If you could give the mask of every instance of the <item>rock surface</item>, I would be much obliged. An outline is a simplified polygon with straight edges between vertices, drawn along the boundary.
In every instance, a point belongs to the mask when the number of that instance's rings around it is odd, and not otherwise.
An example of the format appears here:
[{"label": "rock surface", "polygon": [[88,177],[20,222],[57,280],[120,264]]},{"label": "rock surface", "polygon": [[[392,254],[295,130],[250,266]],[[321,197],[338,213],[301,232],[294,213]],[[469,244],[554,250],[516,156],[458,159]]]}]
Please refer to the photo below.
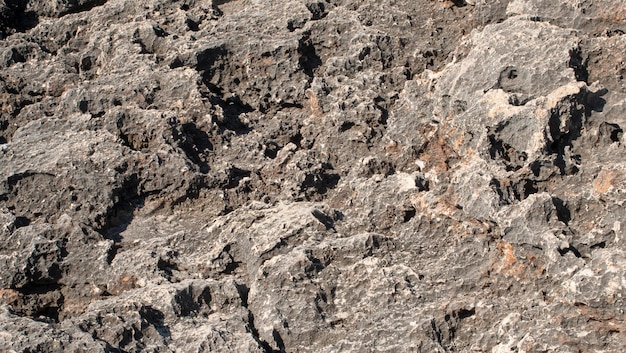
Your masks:
[{"label": "rock surface", "polygon": [[531,0],[419,1],[285,0],[177,1],[71,0],[21,1],[0,1],[0,351],[14,352],[621,352],[626,344],[626,154],[623,128],[626,124],[626,3],[606,0],[548,2]]}]

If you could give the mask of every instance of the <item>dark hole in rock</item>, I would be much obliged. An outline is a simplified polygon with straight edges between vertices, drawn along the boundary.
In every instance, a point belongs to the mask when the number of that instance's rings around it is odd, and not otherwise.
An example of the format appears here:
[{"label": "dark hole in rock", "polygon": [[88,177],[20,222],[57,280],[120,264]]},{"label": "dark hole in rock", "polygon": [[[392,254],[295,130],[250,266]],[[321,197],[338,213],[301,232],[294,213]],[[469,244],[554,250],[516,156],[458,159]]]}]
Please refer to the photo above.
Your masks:
[{"label": "dark hole in rock", "polygon": [[460,320],[473,316],[475,313],[475,309],[462,309],[458,311],[458,316]]},{"label": "dark hole in rock", "polygon": [[312,215],[321,223],[328,229],[334,229],[334,221],[333,219],[322,212],[316,209],[312,211]]},{"label": "dark hole in rock", "polygon": [[185,22],[190,31],[196,32],[199,31],[199,23],[196,22],[191,19],[187,18]]},{"label": "dark hole in rock", "polygon": [[588,58],[583,58],[583,54],[582,49],[579,47],[569,51],[570,59],[568,63],[569,67],[573,69],[577,81],[587,82],[589,78],[589,73],[587,68],[588,62]]},{"label": "dark hole in rock", "polygon": [[83,100],[82,100],[78,102],[78,106],[79,110],[83,113],[86,113],[88,111],[89,103],[87,101]]},{"label": "dark hole in rock", "polygon": [[297,133],[289,138],[290,142],[293,143],[299,148],[301,147],[301,144],[303,137],[301,133]]},{"label": "dark hole in rock", "polygon": [[81,59],[80,68],[81,71],[87,71],[91,69],[93,64],[91,58],[87,56],[88,57],[84,57]]},{"label": "dark hole in rock", "polygon": [[309,3],[306,5],[307,9],[311,12],[313,21],[314,20],[318,20],[324,18],[328,13],[325,8],[325,4],[322,2],[312,2],[314,3]]},{"label": "dark hole in rock", "polygon": [[594,92],[588,92],[585,97],[584,101],[585,109],[585,116],[589,117],[593,112],[602,112],[607,101],[602,97],[608,93],[608,89],[604,88]]},{"label": "dark hole in rock", "polygon": [[606,242],[604,241],[597,243],[590,246],[590,249],[605,248],[606,246]]},{"label": "dark hole in rock", "polygon": [[227,170],[228,176],[228,183],[226,186],[227,189],[231,189],[237,187],[242,179],[250,176],[251,175],[251,171],[232,166],[232,167]]},{"label": "dark hole in rock", "polygon": [[602,140],[606,140],[608,142],[619,142],[623,135],[623,129],[617,124],[604,122],[599,125],[599,135]]},{"label": "dark hole in rock", "polygon": [[67,3],[65,10],[61,11],[59,14],[60,17],[70,14],[82,12],[91,10],[95,7],[103,5],[108,1],[106,0],[93,0],[89,1],[85,1],[81,3],[76,1],[63,1],[63,3]]},{"label": "dark hole in rock", "polygon": [[538,188],[535,181],[528,179],[522,179],[518,181],[509,181],[504,183],[494,178],[490,181],[490,185],[494,191],[498,194],[501,205],[508,205],[525,199],[529,196],[538,192]]},{"label": "dark hole in rock", "polygon": [[467,2],[464,0],[452,0],[452,2],[455,6],[459,7],[463,7],[467,5]]},{"label": "dark hole in rock", "polygon": [[222,272],[224,274],[232,274],[240,267],[241,263],[242,262],[234,262],[234,261],[227,264]]},{"label": "dark hole in rock", "polygon": [[280,334],[277,330],[274,329],[272,333],[273,338],[275,342],[276,343],[280,353],[286,352],[286,350],[284,342]]},{"label": "dark hole in rock", "polygon": [[552,201],[557,211],[557,218],[562,222],[567,225],[568,225],[571,220],[571,213],[567,204],[565,201],[557,197],[552,197]]},{"label": "dark hole in rock", "polygon": [[15,228],[19,228],[24,227],[30,225],[31,222],[29,218],[21,216],[17,216],[14,222]]},{"label": "dark hole in rock", "polygon": [[523,88],[520,83],[516,82],[520,74],[519,70],[512,66],[507,66],[501,71],[499,76],[498,81],[493,88],[505,90],[503,91],[507,92],[516,92]]},{"label": "dark hole in rock", "polygon": [[416,214],[416,210],[415,208],[411,206],[403,210],[403,222],[405,223],[411,220]]},{"label": "dark hole in rock", "polygon": [[264,154],[268,158],[272,159],[276,158],[278,152],[280,148],[280,147],[276,142],[270,141],[265,145]]},{"label": "dark hole in rock", "polygon": [[36,27],[39,21],[38,15],[32,11],[26,11],[28,3],[29,2],[21,0],[8,0],[3,1],[3,5],[0,9],[0,39],[1,39],[15,32],[24,32],[32,28]]},{"label": "dark hole in rock", "polygon": [[315,48],[310,38],[310,33],[305,33],[299,41],[298,52],[300,55],[299,63],[304,73],[313,78],[315,70],[322,65],[322,61],[317,53]]},{"label": "dark hole in rock", "polygon": [[342,123],[339,129],[340,132],[344,132],[350,129],[355,126],[355,123],[348,121]]},{"label": "dark hole in rock", "polygon": [[582,257],[581,253],[574,247],[572,246],[567,247],[569,248],[557,249],[559,253],[561,256],[565,256],[565,255],[570,252],[575,255],[574,256],[578,258]]}]

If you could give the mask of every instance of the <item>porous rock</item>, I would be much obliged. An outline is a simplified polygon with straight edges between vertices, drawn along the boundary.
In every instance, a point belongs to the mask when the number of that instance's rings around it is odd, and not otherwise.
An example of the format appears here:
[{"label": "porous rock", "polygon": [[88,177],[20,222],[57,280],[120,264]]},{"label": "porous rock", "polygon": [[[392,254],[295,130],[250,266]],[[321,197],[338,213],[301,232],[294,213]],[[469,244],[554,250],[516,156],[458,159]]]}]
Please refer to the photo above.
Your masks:
[{"label": "porous rock", "polygon": [[625,162],[626,90],[624,72],[626,7],[620,1],[477,0],[473,1],[151,0],[6,1],[0,3],[0,350],[10,352],[446,352],[622,351],[626,338],[624,307],[626,253]]}]

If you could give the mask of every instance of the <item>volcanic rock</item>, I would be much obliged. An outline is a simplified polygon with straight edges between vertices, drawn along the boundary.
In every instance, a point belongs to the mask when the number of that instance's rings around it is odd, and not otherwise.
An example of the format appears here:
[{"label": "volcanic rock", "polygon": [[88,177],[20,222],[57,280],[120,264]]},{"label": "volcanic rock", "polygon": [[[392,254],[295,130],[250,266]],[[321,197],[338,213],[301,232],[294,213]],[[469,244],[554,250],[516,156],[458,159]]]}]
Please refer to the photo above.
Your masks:
[{"label": "volcanic rock", "polygon": [[247,0],[68,0],[22,1],[0,1],[0,350],[10,352],[531,352],[621,352],[626,342],[625,306],[626,280],[626,173],[624,129],[626,122],[625,52],[626,4],[602,0],[549,2],[530,0],[459,1]]}]

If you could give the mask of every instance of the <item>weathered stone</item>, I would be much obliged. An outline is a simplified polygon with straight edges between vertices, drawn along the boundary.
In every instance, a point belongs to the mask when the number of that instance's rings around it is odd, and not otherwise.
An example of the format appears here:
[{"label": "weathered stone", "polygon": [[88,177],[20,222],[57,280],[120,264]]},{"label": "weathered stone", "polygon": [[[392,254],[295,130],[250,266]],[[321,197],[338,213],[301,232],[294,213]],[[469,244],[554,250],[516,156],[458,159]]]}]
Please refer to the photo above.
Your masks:
[{"label": "weathered stone", "polygon": [[0,348],[3,352],[313,352],[588,351],[621,352],[626,338],[624,316],[626,233],[624,137],[626,118],[624,3],[604,0],[548,2],[531,0],[419,1],[286,0],[178,1],[74,0],[0,1]]}]

